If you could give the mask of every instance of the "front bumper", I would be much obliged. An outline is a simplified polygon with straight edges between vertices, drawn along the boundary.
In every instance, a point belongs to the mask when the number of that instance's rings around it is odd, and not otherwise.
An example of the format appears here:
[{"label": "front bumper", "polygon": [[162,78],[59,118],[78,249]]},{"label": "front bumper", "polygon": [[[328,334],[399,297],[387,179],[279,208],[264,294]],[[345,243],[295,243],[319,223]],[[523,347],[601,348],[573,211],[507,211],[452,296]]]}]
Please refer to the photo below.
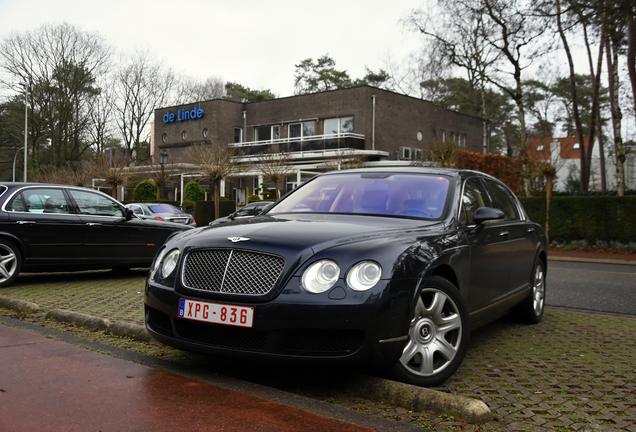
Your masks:
[{"label": "front bumper", "polygon": [[[179,293],[150,281],[146,285],[145,298],[146,327],[153,337],[163,343],[181,349],[217,355],[280,361],[289,360],[361,365],[372,367],[393,363],[399,359],[406,341],[402,340],[385,343],[379,341],[399,338],[407,334],[410,308],[410,297],[407,281],[393,284],[383,280],[373,289],[363,293],[351,291],[339,284],[327,292],[320,294],[310,294],[298,287],[298,278],[294,277],[275,299],[266,302],[232,301],[216,298],[208,293],[189,292]],[[189,320],[178,317],[178,303],[181,298],[254,308],[253,328],[244,328]]]}]

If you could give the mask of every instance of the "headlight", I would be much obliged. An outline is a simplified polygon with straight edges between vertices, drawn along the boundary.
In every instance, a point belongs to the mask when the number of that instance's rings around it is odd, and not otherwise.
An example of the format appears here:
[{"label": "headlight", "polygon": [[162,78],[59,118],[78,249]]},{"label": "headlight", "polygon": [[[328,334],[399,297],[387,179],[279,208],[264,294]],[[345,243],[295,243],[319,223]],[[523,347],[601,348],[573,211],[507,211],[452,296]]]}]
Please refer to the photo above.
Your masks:
[{"label": "headlight", "polygon": [[157,255],[154,261],[151,271],[151,278],[155,278],[154,277],[161,264],[161,262],[166,252],[166,248],[162,248]]},{"label": "headlight", "polygon": [[367,290],[373,287],[380,280],[382,272],[381,266],[375,262],[371,261],[363,261],[353,266],[349,271],[346,280],[347,284],[352,290],[359,291]]},{"label": "headlight", "polygon": [[163,264],[161,268],[161,277],[166,278],[172,274],[176,267],[179,259],[180,253],[178,249],[175,249],[170,252],[163,261]]},{"label": "headlight", "polygon": [[321,293],[331,288],[338,280],[340,272],[340,268],[336,262],[329,260],[322,260],[314,263],[306,269],[301,278],[301,283],[304,289],[312,293]]}]

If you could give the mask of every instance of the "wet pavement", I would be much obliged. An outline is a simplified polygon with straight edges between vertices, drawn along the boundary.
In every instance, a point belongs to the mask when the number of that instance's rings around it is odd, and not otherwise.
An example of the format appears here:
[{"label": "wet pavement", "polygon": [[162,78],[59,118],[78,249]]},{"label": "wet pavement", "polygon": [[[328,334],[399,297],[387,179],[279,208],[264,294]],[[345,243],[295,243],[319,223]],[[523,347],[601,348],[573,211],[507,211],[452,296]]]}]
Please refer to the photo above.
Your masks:
[{"label": "wet pavement", "polygon": [[4,432],[39,431],[188,431],[367,431],[371,429],[336,420],[175,374],[95,352],[21,329],[0,325],[0,430]]}]

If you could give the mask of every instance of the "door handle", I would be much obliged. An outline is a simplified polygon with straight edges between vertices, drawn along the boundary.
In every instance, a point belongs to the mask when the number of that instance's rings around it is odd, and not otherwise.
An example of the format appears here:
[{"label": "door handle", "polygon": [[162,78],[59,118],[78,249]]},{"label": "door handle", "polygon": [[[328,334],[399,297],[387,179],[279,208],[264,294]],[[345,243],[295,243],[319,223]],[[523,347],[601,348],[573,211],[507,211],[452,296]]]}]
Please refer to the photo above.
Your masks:
[{"label": "door handle", "polygon": [[507,231],[503,231],[501,232],[500,233],[500,237],[507,237],[509,236],[509,232]]},{"label": "door handle", "polygon": [[86,223],[87,226],[102,226],[102,224],[100,223]]},{"label": "door handle", "polygon": [[529,228],[527,231],[528,234],[531,234],[535,232],[535,229],[533,228]]},{"label": "door handle", "polygon": [[28,224],[34,224],[37,222],[33,221],[25,221],[21,220],[23,221],[17,221],[17,224],[23,225]]}]

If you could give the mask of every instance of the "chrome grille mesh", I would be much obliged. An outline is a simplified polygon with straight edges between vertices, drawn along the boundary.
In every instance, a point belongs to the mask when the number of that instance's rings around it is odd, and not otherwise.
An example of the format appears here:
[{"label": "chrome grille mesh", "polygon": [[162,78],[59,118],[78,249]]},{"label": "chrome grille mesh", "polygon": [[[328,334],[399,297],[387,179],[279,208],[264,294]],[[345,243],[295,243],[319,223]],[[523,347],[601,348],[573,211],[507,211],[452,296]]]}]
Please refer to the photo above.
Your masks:
[{"label": "chrome grille mesh", "polygon": [[226,249],[194,250],[186,255],[183,274],[183,283],[187,288],[216,292],[250,295],[265,295],[273,288],[283,269],[285,262],[282,257],[250,251]]}]

